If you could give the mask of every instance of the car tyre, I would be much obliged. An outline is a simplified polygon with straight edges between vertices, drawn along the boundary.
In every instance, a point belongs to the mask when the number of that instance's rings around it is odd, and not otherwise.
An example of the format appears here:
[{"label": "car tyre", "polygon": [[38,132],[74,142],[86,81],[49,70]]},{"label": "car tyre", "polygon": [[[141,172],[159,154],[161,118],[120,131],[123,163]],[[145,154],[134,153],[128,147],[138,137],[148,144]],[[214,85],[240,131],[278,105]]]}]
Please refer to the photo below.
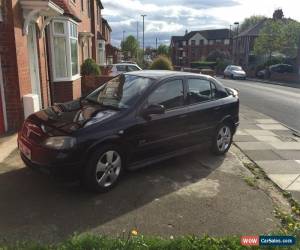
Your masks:
[{"label": "car tyre", "polygon": [[113,145],[107,145],[102,147],[101,147],[93,152],[87,166],[84,170],[82,182],[84,186],[89,190],[94,192],[101,193],[106,192],[112,189],[118,182],[122,174],[124,166],[125,161],[122,153],[120,149]]},{"label": "car tyre", "polygon": [[227,153],[231,146],[233,138],[233,131],[232,126],[231,126],[227,123],[221,123],[217,128],[214,136],[211,150],[213,154],[218,155],[223,155]]},{"label": "car tyre", "polygon": [[231,78],[233,81],[234,79],[234,75],[232,73]]}]

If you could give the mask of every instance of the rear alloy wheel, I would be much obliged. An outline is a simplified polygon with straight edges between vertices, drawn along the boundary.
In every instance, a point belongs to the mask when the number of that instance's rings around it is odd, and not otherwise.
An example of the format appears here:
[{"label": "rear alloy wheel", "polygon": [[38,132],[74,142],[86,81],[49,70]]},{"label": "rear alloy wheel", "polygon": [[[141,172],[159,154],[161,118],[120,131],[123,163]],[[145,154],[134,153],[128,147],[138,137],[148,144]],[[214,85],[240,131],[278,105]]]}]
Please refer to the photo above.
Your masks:
[{"label": "rear alloy wheel", "polygon": [[119,179],[122,172],[122,157],[118,150],[113,147],[106,147],[101,150],[95,152],[93,155],[89,165],[86,170],[85,175],[85,179],[84,181],[86,186],[91,190],[98,192],[105,192],[109,190],[114,187]]},{"label": "rear alloy wheel", "polygon": [[218,128],[213,142],[213,146],[212,150],[214,154],[220,155],[224,154],[229,150],[232,143],[232,132],[231,127],[226,124],[221,124]]}]

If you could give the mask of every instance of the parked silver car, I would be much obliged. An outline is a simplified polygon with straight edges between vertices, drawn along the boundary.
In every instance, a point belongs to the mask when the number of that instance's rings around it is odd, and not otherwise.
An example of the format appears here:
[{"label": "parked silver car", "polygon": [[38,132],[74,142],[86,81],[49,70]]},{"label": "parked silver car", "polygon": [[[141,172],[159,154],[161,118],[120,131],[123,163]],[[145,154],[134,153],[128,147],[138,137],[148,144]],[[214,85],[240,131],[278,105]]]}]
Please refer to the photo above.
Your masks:
[{"label": "parked silver car", "polygon": [[231,65],[227,66],[224,72],[224,78],[228,77],[232,79],[244,79],[245,81],[246,77],[246,73],[242,68],[241,66],[240,66]]},{"label": "parked silver car", "polygon": [[118,63],[120,64],[115,64],[111,65],[111,74],[112,76],[116,76],[123,73],[135,71],[139,71],[142,70],[137,64],[129,63]]}]

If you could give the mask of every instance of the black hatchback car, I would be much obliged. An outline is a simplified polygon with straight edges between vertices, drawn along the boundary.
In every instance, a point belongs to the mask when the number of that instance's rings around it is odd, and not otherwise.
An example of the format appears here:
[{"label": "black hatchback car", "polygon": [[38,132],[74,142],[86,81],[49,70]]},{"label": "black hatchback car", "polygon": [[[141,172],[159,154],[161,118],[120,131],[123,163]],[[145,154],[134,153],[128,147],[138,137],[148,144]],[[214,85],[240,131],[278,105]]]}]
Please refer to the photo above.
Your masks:
[{"label": "black hatchback car", "polygon": [[239,99],[236,91],[225,87],[215,79],[211,77],[197,74],[168,71],[139,71],[120,75],[114,78],[85,97],[68,103],[58,104],[33,114],[26,119],[18,137],[18,144],[23,160],[27,165],[56,172],[63,172],[70,175],[75,173],[88,188],[100,192],[109,190],[117,183],[123,170],[128,169],[134,169],[198,149],[201,144],[211,147],[212,151],[217,155],[224,154],[229,150],[233,136],[239,123]]}]

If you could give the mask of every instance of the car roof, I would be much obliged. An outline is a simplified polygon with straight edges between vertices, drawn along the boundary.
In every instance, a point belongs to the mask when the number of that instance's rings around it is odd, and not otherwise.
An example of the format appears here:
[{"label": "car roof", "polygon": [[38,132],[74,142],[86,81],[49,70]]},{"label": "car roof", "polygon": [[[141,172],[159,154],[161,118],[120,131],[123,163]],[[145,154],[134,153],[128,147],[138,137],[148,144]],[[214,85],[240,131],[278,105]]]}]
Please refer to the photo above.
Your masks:
[{"label": "car roof", "polygon": [[132,65],[137,66],[137,64],[133,63],[118,63],[116,64],[112,64],[118,66],[119,66],[123,65],[121,66],[126,65],[124,66],[128,65]]},{"label": "car roof", "polygon": [[182,76],[188,76],[195,77],[195,76],[204,78],[209,79],[213,78],[207,75],[206,75],[194,73],[177,71],[161,70],[141,70],[143,71],[128,72],[127,75],[132,75],[149,78],[160,80],[171,77]]}]

